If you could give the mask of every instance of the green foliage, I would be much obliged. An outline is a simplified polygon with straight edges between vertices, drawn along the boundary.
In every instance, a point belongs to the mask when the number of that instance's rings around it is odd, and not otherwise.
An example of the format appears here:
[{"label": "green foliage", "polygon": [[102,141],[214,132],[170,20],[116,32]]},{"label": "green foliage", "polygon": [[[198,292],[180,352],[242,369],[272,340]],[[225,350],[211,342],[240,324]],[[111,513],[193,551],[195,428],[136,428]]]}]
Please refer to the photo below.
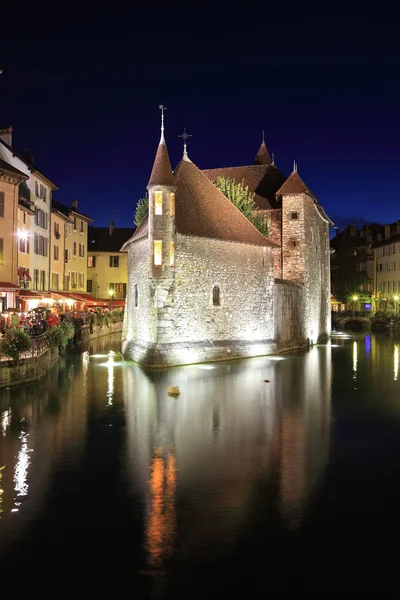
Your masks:
[{"label": "green foliage", "polygon": [[20,354],[29,350],[30,350],[32,343],[28,334],[21,328],[13,327],[6,328],[6,330],[0,345],[0,352],[1,354],[10,358],[17,362],[20,360]]},{"label": "green foliage", "polygon": [[99,311],[96,315],[96,323],[101,329],[105,323],[105,315],[103,312]]},{"label": "green foliage", "polygon": [[244,183],[238,183],[229,178],[219,176],[215,183],[215,185],[242,213],[248,219],[252,221],[254,209],[255,211],[254,195]]},{"label": "green foliage", "polygon": [[63,321],[60,325],[55,325],[46,331],[45,336],[49,347],[54,348],[58,348],[60,353],[64,353],[67,347],[69,342],[74,338],[75,333],[75,329],[72,323],[67,321]]},{"label": "green foliage", "polygon": [[244,180],[241,184],[227,177],[218,177],[215,183],[215,185],[242,213],[265,237],[269,237],[269,223],[267,217],[256,212],[256,206],[254,200],[254,193],[248,188],[250,187],[244,185]]},{"label": "green foliage", "polygon": [[114,308],[110,313],[110,317],[111,323],[115,323],[123,321],[124,311],[123,309]]},{"label": "green foliage", "polygon": [[138,200],[138,201],[134,218],[134,222],[136,227],[138,228],[148,213],[149,204],[149,200],[147,196],[146,198],[142,198]]},{"label": "green foliage", "polygon": [[256,213],[253,216],[253,217],[252,221],[254,225],[258,230],[261,233],[266,237],[269,237],[270,232],[269,227],[269,220],[267,216],[262,214]]},{"label": "green foliage", "polygon": [[359,264],[366,258],[368,249],[359,248],[355,249],[353,245],[347,241],[343,241],[334,254],[332,262],[332,288],[333,294],[339,302],[351,304],[355,302],[351,299],[354,294],[360,296],[360,286],[364,284],[372,283],[366,272],[357,270]]}]

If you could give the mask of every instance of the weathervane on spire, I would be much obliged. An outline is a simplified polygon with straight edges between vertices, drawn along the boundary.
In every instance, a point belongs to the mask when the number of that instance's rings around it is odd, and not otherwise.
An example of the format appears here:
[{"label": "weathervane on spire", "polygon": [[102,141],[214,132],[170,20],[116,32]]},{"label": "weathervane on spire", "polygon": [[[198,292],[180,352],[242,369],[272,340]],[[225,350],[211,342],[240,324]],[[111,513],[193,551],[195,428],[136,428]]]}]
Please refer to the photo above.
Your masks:
[{"label": "weathervane on spire", "polygon": [[262,130],[262,143],[265,144],[265,132],[266,131]]},{"label": "weathervane on spire", "polygon": [[161,110],[161,136],[160,143],[164,143],[165,142],[164,137],[164,111],[168,109],[162,104],[159,105],[159,109]]},{"label": "weathervane on spire", "polygon": [[192,137],[192,135],[191,134],[187,134],[186,129],[185,127],[183,133],[184,134],[179,135],[178,137],[182,138],[184,142],[184,149],[183,158],[184,160],[188,160],[187,149],[187,145],[186,141],[188,137]]},{"label": "weathervane on spire", "polygon": [[271,164],[274,165],[275,165],[274,152],[272,152],[272,159]]},{"label": "weathervane on spire", "polygon": [[297,172],[297,164],[295,160],[293,162],[293,172]]}]

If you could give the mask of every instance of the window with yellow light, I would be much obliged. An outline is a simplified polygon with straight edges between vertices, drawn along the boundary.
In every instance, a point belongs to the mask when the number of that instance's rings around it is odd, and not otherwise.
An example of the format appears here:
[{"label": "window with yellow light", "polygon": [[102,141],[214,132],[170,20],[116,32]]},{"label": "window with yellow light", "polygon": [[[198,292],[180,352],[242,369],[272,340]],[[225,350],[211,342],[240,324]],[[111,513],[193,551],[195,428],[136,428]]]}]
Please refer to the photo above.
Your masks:
[{"label": "window with yellow light", "polygon": [[174,267],[174,243],[172,240],[170,243],[170,266]]},{"label": "window with yellow light", "polygon": [[170,195],[170,215],[171,217],[175,217],[175,194],[173,191]]},{"label": "window with yellow light", "polygon": [[154,194],[154,214],[157,215],[162,215],[162,192],[160,191],[155,191]]},{"label": "window with yellow light", "polygon": [[154,240],[154,265],[162,265],[162,241],[158,240]]}]

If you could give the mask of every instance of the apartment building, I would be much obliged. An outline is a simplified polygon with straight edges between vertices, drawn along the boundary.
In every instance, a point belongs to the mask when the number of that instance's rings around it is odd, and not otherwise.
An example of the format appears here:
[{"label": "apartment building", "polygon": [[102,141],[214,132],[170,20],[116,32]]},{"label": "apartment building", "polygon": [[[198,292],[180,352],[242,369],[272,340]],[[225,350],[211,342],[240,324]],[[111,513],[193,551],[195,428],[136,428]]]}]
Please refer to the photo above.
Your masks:
[{"label": "apartment building", "polygon": [[110,298],[110,291],[112,291],[112,298],[117,299],[123,299],[126,297],[127,279],[127,252],[121,252],[122,245],[133,235],[134,228],[119,228],[115,227],[114,223],[110,222],[109,227],[89,227],[88,234],[88,254],[87,261],[88,269],[87,292],[95,297],[106,300]]},{"label": "apartment building", "polygon": [[375,311],[388,311],[399,312],[400,284],[400,220],[395,223],[385,226],[385,239],[375,245],[374,249],[375,267],[374,291],[375,297]]}]

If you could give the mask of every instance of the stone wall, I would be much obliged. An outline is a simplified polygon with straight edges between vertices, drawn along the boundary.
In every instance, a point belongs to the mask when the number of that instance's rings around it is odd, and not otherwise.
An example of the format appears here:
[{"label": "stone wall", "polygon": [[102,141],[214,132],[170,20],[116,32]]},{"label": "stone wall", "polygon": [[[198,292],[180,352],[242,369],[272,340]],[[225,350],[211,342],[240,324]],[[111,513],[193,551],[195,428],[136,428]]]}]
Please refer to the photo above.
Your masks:
[{"label": "stone wall", "polygon": [[13,360],[7,361],[2,361],[0,368],[0,389],[28,383],[36,380],[45,375],[47,371],[58,359],[58,349],[47,349],[43,354],[38,357],[29,358],[21,360],[19,364],[14,364]]},{"label": "stone wall", "polygon": [[[145,364],[161,366],[218,360],[242,356],[253,356],[271,353],[276,347],[273,341],[274,332],[273,313],[273,261],[271,249],[204,238],[188,237],[177,234],[175,238],[175,269],[173,278],[161,278],[148,282],[148,287],[153,290],[154,297],[150,299],[149,307],[156,306],[157,328],[156,342],[144,344],[140,328],[129,330],[139,319],[127,320],[128,328],[123,349],[126,356]],[[213,306],[213,286],[220,288],[220,306]],[[147,322],[146,308],[143,304],[139,318]],[[133,264],[137,265],[138,251],[131,249]],[[137,267],[129,275],[134,278],[139,278]],[[134,311],[131,300],[127,307],[127,313]],[[129,340],[128,335],[134,335],[135,340]]]},{"label": "stone wall", "polygon": [[272,250],[274,265],[274,274],[275,278],[282,278],[281,244],[282,240],[281,232],[282,226],[282,211],[279,209],[273,209],[271,210],[261,210],[257,211],[257,214],[265,215],[268,219],[269,225],[269,239],[279,245],[279,247]]},{"label": "stone wall", "polygon": [[288,350],[300,347],[306,344],[304,324],[304,298],[305,294],[304,285],[290,281],[275,279],[274,300],[275,340],[277,344],[278,351]]},{"label": "stone wall", "polygon": [[[282,241],[283,279],[297,281],[304,284],[304,329],[306,338],[311,344],[330,335],[330,264],[329,241],[329,224],[313,198],[307,194],[301,194],[290,196],[284,196],[282,202]],[[297,214],[297,218],[292,218],[293,214]]]}]

